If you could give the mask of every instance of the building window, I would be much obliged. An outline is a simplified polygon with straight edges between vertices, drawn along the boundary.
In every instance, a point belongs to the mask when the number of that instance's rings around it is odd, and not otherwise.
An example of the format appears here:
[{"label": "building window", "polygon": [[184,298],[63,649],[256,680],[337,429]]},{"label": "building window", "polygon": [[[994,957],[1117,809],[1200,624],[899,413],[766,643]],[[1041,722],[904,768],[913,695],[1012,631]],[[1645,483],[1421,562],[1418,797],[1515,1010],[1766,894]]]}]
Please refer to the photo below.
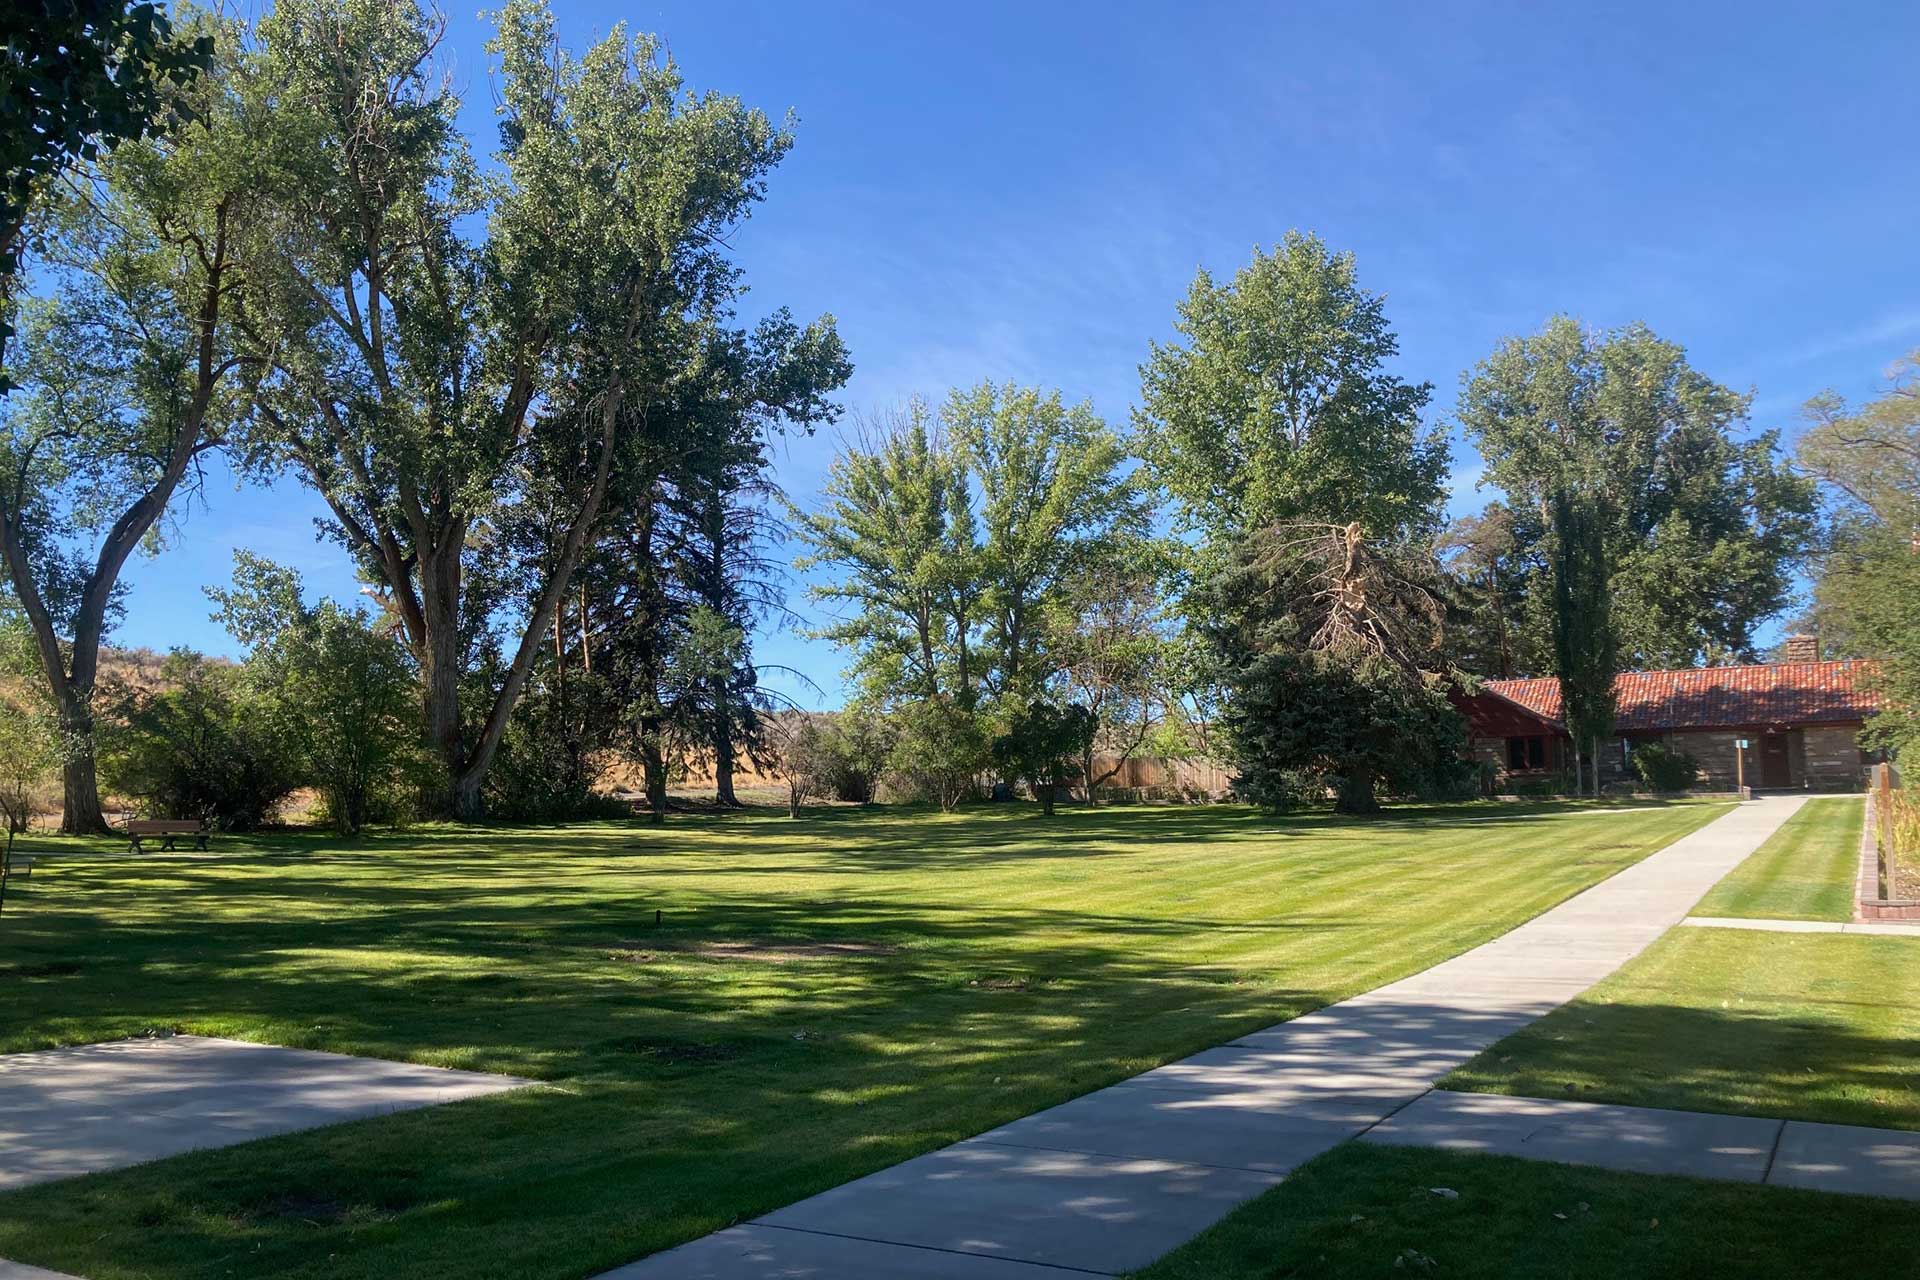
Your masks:
[{"label": "building window", "polygon": [[1512,771],[1539,770],[1546,768],[1546,741],[1543,736],[1511,737],[1507,738],[1508,768]]}]

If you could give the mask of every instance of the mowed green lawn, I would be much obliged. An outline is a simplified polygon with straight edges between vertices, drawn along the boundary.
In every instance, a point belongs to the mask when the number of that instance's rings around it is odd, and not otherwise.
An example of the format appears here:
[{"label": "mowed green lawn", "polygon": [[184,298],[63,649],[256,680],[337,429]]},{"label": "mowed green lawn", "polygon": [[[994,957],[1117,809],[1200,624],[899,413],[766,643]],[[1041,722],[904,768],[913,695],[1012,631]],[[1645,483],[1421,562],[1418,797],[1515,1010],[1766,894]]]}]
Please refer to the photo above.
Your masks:
[{"label": "mowed green lawn", "polygon": [[1049,822],[1022,806],[959,813],[829,810],[796,822],[764,814],[539,830],[425,829],[348,846],[320,837],[215,840],[216,857],[45,861],[0,915],[0,1050],[17,1051],[155,1032],[191,1032],[527,1075],[543,1087],[255,1143],[0,1196],[0,1256],[105,1280],[132,1276],[579,1277],[633,1259],[1187,1053],[1407,974],[1490,938],[1721,814],[1726,806],[1682,804],[1633,813],[1484,805],[1397,812],[1363,823],[1314,814],[1277,821],[1237,808],[1075,810]]},{"label": "mowed green lawn", "polygon": [[1718,928],[1676,928],[1619,972],[1572,1002],[1494,1045],[1442,1081],[1443,1088],[1920,1130],[1920,938],[1784,933]]},{"label": "mowed green lawn", "polygon": [[1142,1273],[1135,1280],[1274,1280],[1286,1278],[1466,1277],[1509,1280],[1708,1280],[1721,1277],[1836,1280],[1913,1275],[1913,1204],[1770,1187],[1629,1174],[1509,1158],[1346,1143],[1297,1170],[1288,1180]]},{"label": "mowed green lawn", "polygon": [[[1676,928],[1604,983],[1483,1052],[1441,1083],[1446,1088],[1913,1129],[1920,1125],[1920,937],[1788,933],[1716,928]],[[1812,800],[1696,907],[1696,915],[1832,919],[1853,896],[1862,816],[1859,799]]]},{"label": "mowed green lawn", "polygon": [[1853,917],[1864,813],[1862,796],[1813,798],[1694,908],[1692,915],[1710,917],[1795,919],[1846,921]]},{"label": "mowed green lawn", "polygon": [[[1724,1276],[1850,1277],[1912,1274],[1911,1203],[1639,1175],[1496,1157],[1347,1143],[1306,1165],[1278,1187],[1137,1276],[1137,1280],[1253,1280],[1431,1274],[1537,1280]],[[1677,927],[1613,978],[1487,1050],[1440,1083],[1443,1088],[1920,1129],[1920,939]],[[1694,915],[1844,919],[1850,906],[1862,816],[1857,798],[1812,800],[1706,898]]]}]

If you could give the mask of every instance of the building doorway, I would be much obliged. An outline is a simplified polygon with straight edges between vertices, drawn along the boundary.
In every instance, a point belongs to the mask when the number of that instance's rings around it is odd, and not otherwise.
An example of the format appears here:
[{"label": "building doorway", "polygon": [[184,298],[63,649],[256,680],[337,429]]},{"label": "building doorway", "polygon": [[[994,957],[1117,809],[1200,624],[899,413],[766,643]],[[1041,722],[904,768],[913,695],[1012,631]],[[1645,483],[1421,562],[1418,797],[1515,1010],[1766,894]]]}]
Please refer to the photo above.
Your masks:
[{"label": "building doorway", "polygon": [[1782,789],[1792,787],[1788,735],[1776,732],[1762,735],[1760,743],[1761,787],[1768,789]]}]

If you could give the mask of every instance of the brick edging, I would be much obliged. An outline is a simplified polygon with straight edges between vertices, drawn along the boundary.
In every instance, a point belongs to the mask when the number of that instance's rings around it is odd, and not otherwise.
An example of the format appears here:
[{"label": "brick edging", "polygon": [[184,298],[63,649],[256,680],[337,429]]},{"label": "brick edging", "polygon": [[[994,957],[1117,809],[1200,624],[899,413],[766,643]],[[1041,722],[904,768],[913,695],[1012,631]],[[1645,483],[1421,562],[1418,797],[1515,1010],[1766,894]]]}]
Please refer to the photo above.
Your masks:
[{"label": "brick edging", "polygon": [[1870,787],[1866,797],[1865,819],[1862,833],[1854,919],[1858,921],[1893,920],[1920,920],[1920,900],[1906,899],[1881,899],[1879,893],[1879,861],[1875,837],[1877,796]]}]

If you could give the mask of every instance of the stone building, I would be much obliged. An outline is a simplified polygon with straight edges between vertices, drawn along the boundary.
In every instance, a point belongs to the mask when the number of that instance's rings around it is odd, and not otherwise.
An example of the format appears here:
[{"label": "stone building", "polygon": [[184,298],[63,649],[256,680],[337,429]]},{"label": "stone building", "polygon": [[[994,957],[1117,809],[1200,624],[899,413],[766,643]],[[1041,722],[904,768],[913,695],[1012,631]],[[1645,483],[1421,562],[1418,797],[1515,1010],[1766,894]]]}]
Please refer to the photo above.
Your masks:
[{"label": "stone building", "polygon": [[[1858,734],[1877,705],[1873,692],[1862,685],[1873,664],[1859,661],[1818,661],[1814,638],[1796,635],[1787,641],[1785,662],[1620,674],[1616,679],[1617,732],[1602,744],[1602,782],[1631,780],[1630,753],[1646,743],[1659,742],[1693,757],[1701,767],[1700,789],[1726,791],[1743,784],[1760,789],[1846,790],[1861,787],[1869,757],[1858,744]],[[1562,719],[1557,678],[1485,681],[1479,692],[1456,699],[1469,720],[1473,753],[1492,766],[1500,782],[1515,786],[1534,778],[1544,782],[1572,768],[1571,743]]]}]

